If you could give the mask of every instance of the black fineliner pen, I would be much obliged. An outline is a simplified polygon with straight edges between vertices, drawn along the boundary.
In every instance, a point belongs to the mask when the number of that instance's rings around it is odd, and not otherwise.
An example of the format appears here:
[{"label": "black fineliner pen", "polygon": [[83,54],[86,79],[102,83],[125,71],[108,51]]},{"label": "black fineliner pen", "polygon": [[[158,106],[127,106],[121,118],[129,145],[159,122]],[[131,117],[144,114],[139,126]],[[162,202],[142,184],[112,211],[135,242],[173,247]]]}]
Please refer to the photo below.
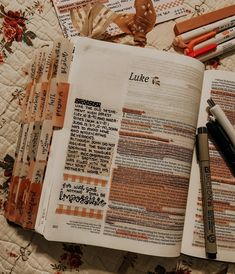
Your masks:
[{"label": "black fineliner pen", "polygon": [[200,175],[202,195],[203,218],[204,222],[204,233],[205,243],[206,257],[212,259],[216,259],[217,249],[216,240],[215,225],[214,218],[213,199],[210,168],[209,149],[208,140],[207,127],[199,127],[196,141],[197,155],[200,168]]},{"label": "black fineliner pen", "polygon": [[210,111],[215,118],[226,133],[234,147],[235,147],[235,129],[220,106],[213,101],[212,99],[208,99],[207,102],[208,102]]},{"label": "black fineliner pen", "polygon": [[208,132],[221,152],[222,155],[224,159],[225,159],[232,174],[235,176],[235,149],[232,144],[229,138],[224,130],[217,121],[210,121],[206,124],[208,131]]}]

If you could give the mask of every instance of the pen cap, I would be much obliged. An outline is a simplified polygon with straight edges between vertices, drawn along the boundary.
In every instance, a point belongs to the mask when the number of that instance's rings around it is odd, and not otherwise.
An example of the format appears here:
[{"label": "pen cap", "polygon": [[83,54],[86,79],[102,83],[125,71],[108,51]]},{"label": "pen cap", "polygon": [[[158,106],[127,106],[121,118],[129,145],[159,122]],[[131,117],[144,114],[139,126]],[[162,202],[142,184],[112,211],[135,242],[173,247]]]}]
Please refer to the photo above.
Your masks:
[{"label": "pen cap", "polygon": [[199,161],[208,161],[209,159],[209,154],[208,137],[208,132],[206,127],[199,127],[198,130],[197,138],[196,142],[197,150],[197,156]]}]

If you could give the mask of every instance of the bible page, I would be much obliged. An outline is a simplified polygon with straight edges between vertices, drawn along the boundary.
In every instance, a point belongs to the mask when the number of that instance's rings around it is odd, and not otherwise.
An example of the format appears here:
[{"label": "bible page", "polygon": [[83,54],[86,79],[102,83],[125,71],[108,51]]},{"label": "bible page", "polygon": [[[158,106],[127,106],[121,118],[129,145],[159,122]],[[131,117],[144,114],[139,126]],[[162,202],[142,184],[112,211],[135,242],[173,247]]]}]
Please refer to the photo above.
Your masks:
[{"label": "bible page", "polygon": [[[235,199],[235,179],[223,158],[221,156],[217,148],[213,144],[209,138],[210,167],[211,171],[214,205],[215,223],[217,243],[217,260],[235,262],[235,209],[234,205]],[[200,177],[199,166],[196,160],[196,155],[194,155],[190,182],[189,191],[182,246],[182,252],[189,255],[205,258],[204,234]],[[216,71],[207,71],[205,74],[199,115],[198,126],[205,126],[208,118],[207,107],[207,99],[212,98],[216,104],[220,105],[233,125],[235,125],[235,110],[234,106],[235,90],[234,72]]]},{"label": "bible page", "polygon": [[61,132],[56,133],[62,135],[52,147],[58,149],[54,158],[49,160],[58,163],[50,177],[53,182],[44,235],[47,239],[52,240],[90,244],[152,255],[167,256],[178,256],[180,251],[191,163],[204,68],[203,64],[191,58],[149,49],[137,48],[80,38],[75,45],[75,51],[71,73],[71,87],[65,121],[65,125]]}]

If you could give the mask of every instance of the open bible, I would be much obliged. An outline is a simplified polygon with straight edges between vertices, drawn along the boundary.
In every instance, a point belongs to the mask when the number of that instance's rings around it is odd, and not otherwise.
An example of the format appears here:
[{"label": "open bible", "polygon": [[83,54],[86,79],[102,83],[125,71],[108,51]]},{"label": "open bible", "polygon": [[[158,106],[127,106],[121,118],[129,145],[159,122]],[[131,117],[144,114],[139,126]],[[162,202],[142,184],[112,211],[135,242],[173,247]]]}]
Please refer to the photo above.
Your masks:
[{"label": "open bible", "polygon": [[[194,154],[195,135],[197,124],[205,125],[207,119],[206,100],[211,97],[221,106],[235,125],[235,111],[234,107],[235,87],[234,73],[221,71],[204,71],[204,65],[195,59],[171,53],[104,42],[86,38],[75,38],[72,44],[66,40],[56,42],[39,53],[32,66],[30,83],[27,87],[16,157],[6,210],[6,217],[10,220],[44,235],[49,240],[88,244],[152,255],[174,257],[178,256],[181,252],[200,257],[205,257],[199,170]],[[210,151],[214,196],[215,218],[218,248],[218,260],[235,261],[235,207],[235,179],[211,141]]]}]

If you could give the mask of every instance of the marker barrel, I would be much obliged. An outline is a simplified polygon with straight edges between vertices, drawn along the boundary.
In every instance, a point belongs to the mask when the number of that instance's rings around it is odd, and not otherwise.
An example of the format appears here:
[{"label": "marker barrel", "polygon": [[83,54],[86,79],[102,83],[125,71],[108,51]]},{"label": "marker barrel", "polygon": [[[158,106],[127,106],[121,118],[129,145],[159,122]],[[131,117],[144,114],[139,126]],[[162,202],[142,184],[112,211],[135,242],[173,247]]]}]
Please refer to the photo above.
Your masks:
[{"label": "marker barrel", "polygon": [[215,30],[218,32],[222,31],[231,27],[235,26],[235,16],[232,16],[207,25],[206,25],[184,33],[178,36],[176,36],[182,40],[182,41],[186,43],[190,41],[192,39],[196,37],[211,31]]},{"label": "marker barrel", "polygon": [[198,128],[197,143],[197,151],[200,170],[201,187],[202,197],[203,216],[204,224],[204,228],[205,248],[207,257],[212,259],[216,259],[217,247],[216,242],[215,223],[214,218],[213,197],[211,179],[210,167],[209,150],[208,139],[207,128],[205,127]]},{"label": "marker barrel", "polygon": [[233,126],[229,120],[228,119],[224,112],[219,105],[216,105],[212,107],[211,106],[210,111],[219,123],[221,125],[228,136],[230,140],[234,147],[235,147],[235,130]]},{"label": "marker barrel", "polygon": [[215,50],[211,52],[206,53],[196,58],[202,62],[204,62],[208,60],[218,56],[224,53],[226,53],[230,51],[235,50],[235,38],[232,39],[228,41],[218,45],[216,49],[217,50]]},{"label": "marker barrel", "polygon": [[229,40],[235,37],[235,27],[231,28],[215,35],[215,37],[211,38],[196,45],[193,49],[194,50],[198,50],[207,46],[214,43],[219,44],[220,44]]}]

